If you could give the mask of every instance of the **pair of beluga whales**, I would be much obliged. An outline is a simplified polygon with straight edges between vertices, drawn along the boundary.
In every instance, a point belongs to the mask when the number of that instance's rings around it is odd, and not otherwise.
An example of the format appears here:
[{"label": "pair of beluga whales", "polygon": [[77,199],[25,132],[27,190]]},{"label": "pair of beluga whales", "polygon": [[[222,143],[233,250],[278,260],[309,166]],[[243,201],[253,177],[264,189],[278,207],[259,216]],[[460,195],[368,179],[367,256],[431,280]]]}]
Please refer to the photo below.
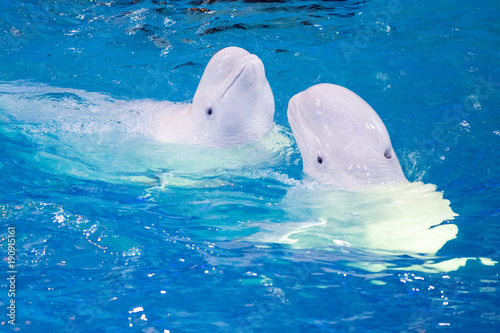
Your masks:
[{"label": "pair of beluga whales", "polygon": [[[217,177],[199,177],[200,170],[223,170],[251,168],[261,161],[281,164],[282,146],[292,150],[293,145],[274,122],[275,107],[273,94],[261,59],[241,48],[229,47],[217,52],[207,64],[191,104],[148,101],[118,101],[95,93],[73,90],[36,87],[0,84],[0,122],[6,122],[1,135],[18,138],[17,124],[29,119],[21,128],[27,138],[49,148],[39,150],[34,163],[53,172],[107,180],[108,169],[112,179],[146,168],[156,177],[159,171],[163,177],[167,169],[167,180],[162,179],[158,189],[161,196],[165,186],[189,185],[201,178],[204,187]],[[464,265],[468,258],[440,258],[435,255],[448,241],[456,238],[458,227],[450,222],[457,216],[450,208],[450,203],[433,185],[407,181],[391,143],[387,129],[378,115],[364,100],[348,89],[332,84],[319,84],[293,96],[288,105],[288,120],[302,159],[303,171],[307,175],[301,182],[277,174],[285,180],[287,192],[281,203],[287,218],[276,223],[260,216],[244,224],[260,232],[236,238],[266,246],[271,243],[289,244],[293,248],[307,250],[362,251],[368,260],[349,264],[371,271],[408,268],[435,272],[452,270]],[[402,257],[417,260],[395,265],[393,258]],[[117,146],[134,149],[125,154],[116,151]],[[120,125],[133,136],[120,135]],[[155,194],[156,188],[148,188],[146,196]],[[144,180],[139,176],[139,183],[153,184],[149,179]],[[49,125],[40,127],[31,123],[44,123],[49,119]],[[492,264],[487,259],[479,258],[484,264]],[[52,124],[54,112],[60,117]],[[170,175],[188,175],[178,179]],[[73,159],[62,159],[67,155]]]},{"label": "pair of beluga whales", "polygon": [[[388,269],[411,269],[429,272],[440,272],[458,269],[469,259],[480,259],[484,265],[495,264],[486,258],[454,258],[446,260],[437,260],[436,254],[446,242],[456,237],[459,228],[450,222],[456,215],[436,187],[419,182],[411,183],[406,179],[394,150],[386,127],[375,111],[358,95],[346,88],[332,84],[319,84],[293,96],[289,102],[287,113],[290,126],[302,158],[304,172],[319,184],[313,191],[309,185],[290,191],[286,199],[290,211],[300,216],[305,211],[300,207],[308,207],[301,223],[283,223],[245,239],[261,242],[287,243],[296,248],[304,249],[354,246],[379,255],[407,255],[424,260],[424,264],[401,267],[388,263],[360,262],[351,265],[371,271],[380,271]],[[224,148],[245,145],[259,140],[272,130],[274,125],[274,97],[266,77],[263,63],[257,56],[237,47],[228,47],[217,52],[207,65],[191,104],[174,107],[167,111],[153,112],[153,137],[159,141],[193,144]],[[314,214],[313,222],[308,214]]]},{"label": "pair of beluga whales", "polygon": [[[333,185],[337,189],[351,189],[368,185],[401,182],[407,182],[393,148],[387,131],[382,121],[373,109],[355,93],[343,87],[331,84],[318,84],[294,96],[290,101],[288,109],[288,118],[303,160],[304,172],[321,183]],[[159,141],[202,145],[224,148],[244,145],[258,140],[271,131],[274,125],[274,96],[266,78],[263,62],[256,56],[239,47],[228,47],[216,53],[209,62],[201,79],[191,104],[169,106],[169,110],[159,110],[152,115],[153,137]],[[158,104],[152,107],[158,109]]]}]

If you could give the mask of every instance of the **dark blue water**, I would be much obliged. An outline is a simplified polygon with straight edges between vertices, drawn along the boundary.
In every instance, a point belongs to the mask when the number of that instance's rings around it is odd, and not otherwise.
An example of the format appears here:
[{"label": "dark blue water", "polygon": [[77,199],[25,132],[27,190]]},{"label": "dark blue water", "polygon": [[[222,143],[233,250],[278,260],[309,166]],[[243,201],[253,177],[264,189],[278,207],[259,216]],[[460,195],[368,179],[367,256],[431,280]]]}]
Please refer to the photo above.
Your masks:
[{"label": "dark blue water", "polygon": [[[363,332],[497,332],[500,328],[499,265],[490,266],[473,259],[458,269],[445,272],[424,272],[409,268],[425,261],[410,255],[383,255],[352,247],[298,249],[285,244],[249,241],[247,237],[294,219],[286,197],[302,180],[300,156],[294,144],[274,156],[247,163],[238,158],[250,155],[251,148],[223,157],[234,164],[206,171],[187,172],[164,152],[173,153],[162,145],[147,141],[137,130],[116,122],[118,100],[148,99],[190,102],[207,61],[219,49],[236,44],[261,57],[276,100],[276,123],[284,128],[285,137],[291,138],[285,112],[290,97],[314,84],[328,82],[346,86],[364,98],[383,118],[408,180],[436,184],[457,214],[458,237],[447,242],[438,253],[439,258],[486,258],[499,262],[500,226],[500,110],[500,6],[499,2],[447,1],[152,1],[3,1],[0,6],[0,201],[2,268],[0,329],[6,331],[47,332]],[[8,296],[8,227],[15,228],[16,252],[15,297]],[[392,265],[403,269],[371,272],[352,265],[361,262]],[[7,306],[15,298],[16,326],[10,325]],[[199,150],[195,156],[210,156],[214,151]]]}]

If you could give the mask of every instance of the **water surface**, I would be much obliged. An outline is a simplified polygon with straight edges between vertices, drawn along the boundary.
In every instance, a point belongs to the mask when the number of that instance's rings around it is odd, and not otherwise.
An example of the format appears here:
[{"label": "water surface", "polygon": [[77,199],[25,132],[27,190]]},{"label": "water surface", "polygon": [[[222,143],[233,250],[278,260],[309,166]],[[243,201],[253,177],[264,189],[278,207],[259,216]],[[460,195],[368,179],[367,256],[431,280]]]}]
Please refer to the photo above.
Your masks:
[{"label": "water surface", "polygon": [[[424,264],[426,259],[399,253],[393,256],[340,242],[327,247],[299,248],[283,243],[254,241],[251,236],[263,231],[318,220],[306,207],[290,207],[290,194],[305,184],[299,152],[293,141],[268,155],[256,146],[218,153],[198,147],[191,151],[146,140],[141,128],[131,127],[121,102],[148,99],[190,103],[207,61],[219,49],[236,44],[261,57],[276,100],[276,122],[285,138],[291,139],[286,117],[288,99],[314,84],[328,82],[349,87],[374,107],[386,124],[407,179],[436,185],[457,215],[453,221],[459,232],[436,253],[440,260],[469,257],[499,261],[499,152],[500,129],[499,6],[497,2],[409,1],[151,1],[3,1],[0,5],[0,193],[3,258],[7,257],[7,227],[15,226],[17,243],[16,330],[30,332],[239,332],[335,332],[354,331],[395,332],[451,331],[458,332],[497,332],[500,326],[499,269],[471,259],[460,269],[447,272],[424,272],[410,268]],[[9,301],[5,281],[0,296],[3,310],[2,329],[11,330],[5,308]],[[202,170],[188,168],[215,156],[225,163]],[[404,270],[368,270],[358,263],[393,265]],[[351,214],[367,206],[353,202]],[[250,164],[238,159],[241,155],[254,158]]]}]

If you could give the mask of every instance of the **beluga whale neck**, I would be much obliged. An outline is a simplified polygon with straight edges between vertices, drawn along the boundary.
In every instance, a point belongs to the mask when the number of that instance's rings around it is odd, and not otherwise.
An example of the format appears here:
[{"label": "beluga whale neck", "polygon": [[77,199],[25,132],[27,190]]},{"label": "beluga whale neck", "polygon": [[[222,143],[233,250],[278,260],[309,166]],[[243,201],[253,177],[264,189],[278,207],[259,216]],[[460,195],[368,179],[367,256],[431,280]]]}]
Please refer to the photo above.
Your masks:
[{"label": "beluga whale neck", "polygon": [[256,141],[266,134],[273,128],[274,108],[274,98],[269,84],[266,78],[263,63],[258,57],[241,48],[235,47],[229,47],[221,50],[213,56],[206,67],[191,104],[183,105],[167,103],[155,103],[149,107],[154,114],[152,119],[153,137],[159,141],[180,143],[197,144],[214,147],[235,147]]},{"label": "beluga whale neck", "polygon": [[404,175],[397,157],[392,146],[388,132],[383,122],[374,110],[360,97],[348,89],[337,85],[329,84],[318,84],[292,97],[289,103],[287,114],[290,125],[302,157],[304,173],[312,177],[321,183],[331,185],[338,189],[347,190],[365,187],[369,185],[403,182],[408,182]]}]

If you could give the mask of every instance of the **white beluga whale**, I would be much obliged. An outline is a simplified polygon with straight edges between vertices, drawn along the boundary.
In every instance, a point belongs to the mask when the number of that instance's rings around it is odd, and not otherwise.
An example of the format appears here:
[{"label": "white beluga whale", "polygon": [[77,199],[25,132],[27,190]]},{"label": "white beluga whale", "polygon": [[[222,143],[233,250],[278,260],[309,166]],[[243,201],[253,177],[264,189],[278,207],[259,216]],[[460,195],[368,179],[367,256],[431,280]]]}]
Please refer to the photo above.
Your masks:
[{"label": "white beluga whale", "polygon": [[[227,47],[217,52],[207,64],[191,103],[177,103],[169,101],[137,100],[126,101],[114,99],[102,94],[86,92],[78,89],[51,88],[31,83],[0,84],[0,110],[5,109],[7,115],[18,122],[45,124],[56,121],[64,122],[63,127],[89,134],[90,124],[97,124],[90,130],[103,132],[111,130],[137,134],[160,142],[190,144],[221,148],[242,146],[259,140],[273,129],[275,107],[273,94],[265,73],[264,65],[258,57],[239,47]],[[36,108],[36,102],[46,100],[44,105],[40,105],[48,112],[41,112]],[[28,107],[31,102],[35,107]]]},{"label": "white beluga whale", "polygon": [[272,91],[265,75],[264,65],[258,57],[241,48],[235,47],[227,47],[216,53],[209,62],[200,81],[191,104],[172,104],[168,102],[148,103],[136,106],[144,113],[148,113],[151,117],[152,135],[155,139],[165,142],[199,144],[214,147],[231,147],[243,145],[256,141],[266,134],[273,128],[274,108],[274,99]]},{"label": "white beluga whale", "polygon": [[[457,215],[450,207],[450,201],[443,198],[443,193],[436,190],[436,186],[419,182],[409,182],[405,177],[393,148],[386,128],[379,116],[368,104],[352,91],[334,84],[321,84],[312,87],[292,97],[288,109],[288,119],[303,161],[303,172],[308,175],[299,186],[291,187],[284,200],[290,220],[276,225],[268,224],[260,227],[265,230],[251,237],[252,241],[284,243],[296,249],[315,249],[341,251],[366,251],[373,262],[362,260],[351,262],[347,265],[371,271],[382,271],[388,269],[406,269],[430,272],[438,272],[454,270],[464,265],[468,258],[441,259],[437,254],[448,241],[455,239],[459,229],[452,222]],[[484,264],[492,264],[490,259],[480,258]],[[408,260],[398,260],[402,256]]]},{"label": "white beluga whale", "polygon": [[[117,99],[106,94],[68,88],[51,87],[43,84],[21,81],[0,84],[0,135],[5,135],[16,141],[28,140],[39,148],[22,155],[28,160],[33,159],[40,168],[51,173],[71,175],[81,178],[136,183],[189,186],[196,184],[206,185],[204,177],[247,169],[253,169],[260,165],[281,164],[286,150],[292,150],[291,136],[274,123],[274,97],[266,77],[262,61],[256,56],[239,47],[228,47],[217,52],[208,63],[196,90],[192,103],[177,103],[166,101]],[[209,181],[216,184],[215,178]]]},{"label": "white beluga whale", "polygon": [[391,143],[390,137],[384,124],[378,115],[366,102],[353,92],[341,86],[330,84],[318,84],[296,95],[290,100],[288,110],[288,119],[302,157],[304,172],[324,184],[332,185],[338,189],[348,189],[357,188],[372,184],[379,184],[399,182],[407,182]]}]

